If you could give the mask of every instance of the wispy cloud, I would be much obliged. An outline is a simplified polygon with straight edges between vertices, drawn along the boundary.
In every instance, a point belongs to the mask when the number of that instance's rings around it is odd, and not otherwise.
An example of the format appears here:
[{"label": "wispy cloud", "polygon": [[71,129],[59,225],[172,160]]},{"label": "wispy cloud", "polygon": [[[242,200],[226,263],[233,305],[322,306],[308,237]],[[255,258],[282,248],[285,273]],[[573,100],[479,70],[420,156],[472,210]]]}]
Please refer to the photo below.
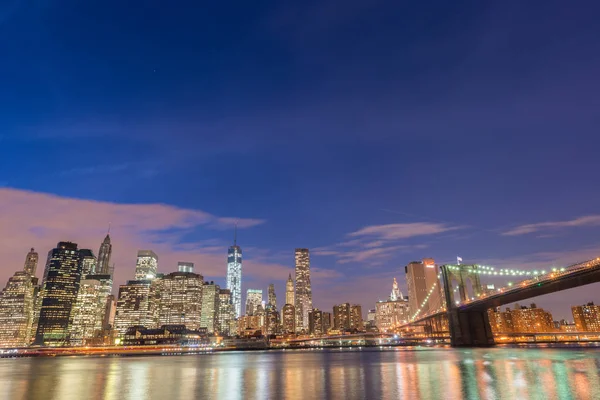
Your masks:
[{"label": "wispy cloud", "polygon": [[425,249],[429,245],[421,244],[404,243],[407,239],[438,234],[459,229],[459,226],[451,226],[439,223],[419,222],[415,223],[401,223],[367,226],[346,235],[352,239],[329,246],[321,247],[314,249],[313,254],[321,256],[334,256],[339,264],[345,264],[354,262],[372,266],[382,265],[396,254]]},{"label": "wispy cloud", "polygon": [[552,221],[530,224],[521,225],[503,233],[504,236],[515,236],[528,234],[541,231],[561,229],[562,228],[593,226],[600,226],[600,215],[589,215],[587,216],[579,217],[571,220],[561,221]]},{"label": "wispy cloud", "polygon": [[349,234],[352,237],[362,237],[367,236],[387,240],[394,240],[405,239],[413,237],[436,234],[458,229],[461,227],[456,226],[449,226],[445,224],[424,222],[418,222],[416,223],[401,223],[378,225],[367,226]]}]

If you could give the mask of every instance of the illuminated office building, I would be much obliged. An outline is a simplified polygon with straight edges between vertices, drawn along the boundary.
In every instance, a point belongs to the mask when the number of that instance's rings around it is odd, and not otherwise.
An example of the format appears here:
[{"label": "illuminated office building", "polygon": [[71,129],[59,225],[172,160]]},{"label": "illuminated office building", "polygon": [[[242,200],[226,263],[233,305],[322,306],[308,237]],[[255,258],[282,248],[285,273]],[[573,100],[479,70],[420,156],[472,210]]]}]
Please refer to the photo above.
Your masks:
[{"label": "illuminated office building", "polygon": [[108,233],[107,234],[99,248],[96,269],[95,273],[105,275],[112,275],[113,272],[110,263],[111,262],[112,248],[110,237]]},{"label": "illuminated office building", "polygon": [[275,335],[280,333],[280,326],[279,315],[275,307],[271,306],[268,306],[265,311],[265,320],[264,324],[265,328],[266,335]]},{"label": "illuminated office building", "polygon": [[79,346],[88,344],[99,337],[102,333],[102,326],[106,304],[106,299],[108,295],[103,291],[103,283],[98,279],[90,279],[88,274],[88,278],[80,280],[80,286],[76,302],[73,311],[73,321],[70,327],[69,334],[70,339],[69,341],[71,345]]},{"label": "illuminated office building", "polygon": [[334,324],[333,313],[324,311],[322,312],[323,330],[323,334],[327,334],[332,328],[333,330]]},{"label": "illuminated office building", "polygon": [[35,341],[37,345],[59,346],[66,345],[73,314],[73,308],[76,302],[82,273],[82,263],[77,244],[69,242],[59,242],[56,248],[49,252],[44,274],[41,293],[42,299]]},{"label": "illuminated office building", "polygon": [[572,313],[577,331],[582,332],[600,332],[600,306],[595,305],[591,302],[585,305],[577,306],[572,306]]},{"label": "illuminated office building", "polygon": [[[408,288],[409,308],[411,314],[415,314],[420,308],[422,315],[434,310],[443,306],[441,287],[438,277],[438,268],[433,259],[426,258],[421,261],[410,262],[405,268],[406,274],[406,280]],[[433,287],[433,291],[426,302],[425,299]],[[420,306],[425,303],[423,307]]]},{"label": "illuminated office building", "polygon": [[262,302],[262,289],[248,289],[246,297],[246,306],[245,315],[250,316],[257,314],[258,309]]},{"label": "illuminated office building", "polygon": [[294,305],[290,304],[286,304],[282,309],[282,323],[283,333],[288,334],[292,334],[296,332],[295,322],[296,316],[295,309]]},{"label": "illuminated office building", "polygon": [[153,251],[149,250],[139,250],[137,255],[137,259],[135,271],[135,280],[141,281],[142,280],[150,280],[154,279],[157,275],[158,267],[158,257]]},{"label": "illuminated office building", "polygon": [[155,303],[153,309],[155,310],[156,326],[171,325],[185,325],[187,329],[196,330],[201,327],[203,291],[205,286],[202,276],[194,273],[178,271],[156,278],[151,285],[151,297]]},{"label": "illuminated office building", "polygon": [[292,278],[290,274],[286,283],[286,304],[291,304],[293,307],[295,304],[295,298],[294,283]]},{"label": "illuminated office building", "polygon": [[268,287],[268,306],[272,307],[272,308],[276,309],[276,296],[275,291],[274,284],[270,283]]},{"label": "illuminated office building", "polygon": [[81,259],[82,271],[82,278],[89,274],[94,274],[96,269],[96,265],[97,261],[95,256],[90,249],[80,249],[79,251]]},{"label": "illuminated office building", "polygon": [[309,334],[316,336],[320,336],[325,335],[326,331],[323,324],[323,312],[317,308],[313,308],[309,314]]},{"label": "illuminated office building", "polygon": [[308,331],[309,327],[309,313],[312,309],[312,295],[310,275],[310,262],[309,249],[303,248],[297,248],[295,251],[295,276],[296,280],[295,285],[296,328],[297,332]]},{"label": "illuminated office building", "polygon": [[235,315],[236,318],[240,317],[242,312],[242,251],[241,247],[237,245],[237,226],[234,237],[234,244],[228,248],[227,267],[226,288],[231,291],[231,297]]},{"label": "illuminated office building", "polygon": [[120,336],[124,335],[129,327],[134,326],[142,326],[151,328],[155,326],[155,322],[153,318],[152,312],[150,292],[151,281],[147,280],[129,280],[127,284],[119,286],[119,293],[117,303],[114,323],[115,329]]},{"label": "illuminated office building", "polygon": [[5,287],[0,294],[0,347],[21,347],[28,346],[31,342],[32,325],[34,316],[34,301],[37,279],[30,274],[31,268],[28,267],[26,262],[25,271],[18,271],[9,279]]},{"label": "illuminated office building", "polygon": [[178,262],[178,271],[180,272],[193,273],[194,271],[194,263],[188,262]]},{"label": "illuminated office building", "polygon": [[220,298],[220,287],[211,281],[210,283],[206,282],[204,283],[202,291],[202,298],[201,327],[206,328],[208,333],[213,333],[218,331]]},{"label": "illuminated office building", "polygon": [[231,291],[228,289],[220,289],[219,294],[219,308],[218,321],[219,333],[225,336],[231,336],[235,335],[236,329],[234,312],[233,308],[233,304],[231,302]]},{"label": "illuminated office building", "polygon": [[364,331],[364,325],[362,315],[362,307],[359,305],[352,305],[350,308],[350,328],[354,330],[360,331]]},{"label": "illuminated office building", "polygon": [[24,271],[30,275],[30,276],[35,277],[37,268],[38,262],[39,257],[37,252],[35,252],[34,248],[31,248],[30,252],[27,254],[24,266]]},{"label": "illuminated office building", "polygon": [[349,303],[344,303],[342,304],[336,305],[333,307],[334,329],[342,331],[350,330],[351,324],[351,307]]},{"label": "illuminated office building", "polygon": [[410,317],[409,312],[409,306],[407,301],[403,300],[398,300],[394,301],[388,300],[390,301],[380,301],[376,303],[374,325],[378,328],[380,332],[391,332],[399,326],[408,322]]}]

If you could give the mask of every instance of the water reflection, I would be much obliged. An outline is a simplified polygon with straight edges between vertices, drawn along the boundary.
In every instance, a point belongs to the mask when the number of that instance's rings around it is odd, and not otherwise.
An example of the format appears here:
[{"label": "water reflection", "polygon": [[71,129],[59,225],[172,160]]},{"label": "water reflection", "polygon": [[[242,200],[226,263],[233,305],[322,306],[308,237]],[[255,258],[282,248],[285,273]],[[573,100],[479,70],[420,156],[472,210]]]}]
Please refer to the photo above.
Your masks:
[{"label": "water reflection", "polygon": [[153,357],[52,358],[0,360],[0,399],[42,399],[46,400],[93,399],[101,400],[136,399],[254,399],[284,398],[293,399],[327,398],[334,399],[390,398],[423,399],[585,399],[600,398],[600,355],[595,349],[538,349],[504,348],[465,350],[427,348],[382,350],[378,349],[314,351],[278,351],[223,353],[199,356]]}]

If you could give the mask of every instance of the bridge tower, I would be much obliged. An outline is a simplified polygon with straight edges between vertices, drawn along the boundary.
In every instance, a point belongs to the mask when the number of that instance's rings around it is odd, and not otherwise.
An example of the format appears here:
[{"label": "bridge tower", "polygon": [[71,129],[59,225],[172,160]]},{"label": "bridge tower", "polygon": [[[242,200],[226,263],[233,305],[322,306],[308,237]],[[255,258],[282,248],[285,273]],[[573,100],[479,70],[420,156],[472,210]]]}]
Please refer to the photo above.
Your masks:
[{"label": "bridge tower", "polygon": [[[473,299],[482,293],[482,288],[480,280],[480,266],[474,265],[442,265],[441,268],[447,311],[452,347],[467,346],[492,346],[494,342],[488,315],[487,310],[479,311],[461,311],[460,304]],[[453,286],[453,282],[457,282],[457,289],[460,300],[456,299]],[[469,297],[467,281],[470,281],[473,292],[473,297]]]}]

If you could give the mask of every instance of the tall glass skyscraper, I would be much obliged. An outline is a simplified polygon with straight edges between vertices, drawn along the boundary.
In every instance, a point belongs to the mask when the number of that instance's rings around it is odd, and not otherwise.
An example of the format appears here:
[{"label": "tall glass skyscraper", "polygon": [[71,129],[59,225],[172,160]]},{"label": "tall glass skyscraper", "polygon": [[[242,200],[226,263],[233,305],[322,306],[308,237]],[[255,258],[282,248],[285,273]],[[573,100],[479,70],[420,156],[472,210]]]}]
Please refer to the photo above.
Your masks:
[{"label": "tall glass skyscraper", "polygon": [[39,345],[63,345],[67,344],[69,329],[72,322],[72,313],[78,294],[82,271],[82,260],[76,243],[68,242],[59,242],[56,248],[49,252],[42,285],[42,300],[35,341]]},{"label": "tall glass skyscraper", "polygon": [[304,331],[308,332],[309,326],[309,313],[312,309],[312,294],[310,276],[310,262],[309,249],[303,248],[297,248],[295,251],[295,271],[296,285],[295,290],[296,326],[296,330],[299,332]]},{"label": "tall glass skyscraper", "polygon": [[241,317],[242,294],[241,279],[242,281],[242,251],[241,247],[237,246],[237,228],[234,238],[234,244],[228,248],[226,288],[231,291],[231,299],[235,316],[237,318]]}]

